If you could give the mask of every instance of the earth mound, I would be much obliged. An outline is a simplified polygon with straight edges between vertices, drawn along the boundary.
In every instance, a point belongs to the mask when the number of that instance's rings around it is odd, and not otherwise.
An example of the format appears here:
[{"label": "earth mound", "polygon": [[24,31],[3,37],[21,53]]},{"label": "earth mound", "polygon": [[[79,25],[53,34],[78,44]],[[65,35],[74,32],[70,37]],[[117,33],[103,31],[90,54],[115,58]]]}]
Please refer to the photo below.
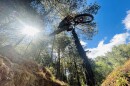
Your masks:
[{"label": "earth mound", "polygon": [[50,72],[49,70],[48,70],[44,67],[39,66],[36,62],[31,59],[22,58],[22,56],[16,52],[14,48],[12,46],[8,45],[9,46],[6,46],[2,48],[0,48],[0,86],[68,86],[65,83],[56,79],[55,78]]}]

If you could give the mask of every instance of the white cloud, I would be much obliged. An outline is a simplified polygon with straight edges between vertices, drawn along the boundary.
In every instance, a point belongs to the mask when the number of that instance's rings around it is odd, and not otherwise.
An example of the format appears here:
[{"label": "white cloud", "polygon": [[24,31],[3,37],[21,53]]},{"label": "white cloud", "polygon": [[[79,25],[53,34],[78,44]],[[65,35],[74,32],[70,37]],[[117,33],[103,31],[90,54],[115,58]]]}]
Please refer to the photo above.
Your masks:
[{"label": "white cloud", "polygon": [[97,47],[95,48],[94,48],[87,49],[91,51],[91,52],[87,54],[89,58],[96,58],[98,56],[102,56],[103,55],[104,57],[105,53],[106,53],[110,51],[111,51],[114,46],[118,46],[118,45],[127,43],[128,38],[129,40],[130,34],[126,32],[127,33],[117,34],[111,39],[109,43],[105,44],[104,43],[105,40],[100,41]]},{"label": "white cloud", "polygon": [[130,10],[126,12],[128,13],[127,14],[124,20],[122,21],[125,26],[125,27],[127,30],[127,32],[125,33],[117,34],[111,39],[109,43],[105,44],[104,43],[105,40],[100,41],[97,47],[95,48],[91,48],[87,50],[90,50],[91,52],[87,54],[89,58],[96,58],[98,56],[104,56],[105,54],[106,53],[111,51],[114,46],[119,46],[117,45],[123,44],[130,43]]},{"label": "white cloud", "polygon": [[80,42],[82,46],[86,46],[87,43],[82,40],[80,40]]},{"label": "white cloud", "polygon": [[124,23],[126,28],[128,30],[130,30],[130,9],[128,12],[127,10],[127,15],[123,21],[123,25]]}]

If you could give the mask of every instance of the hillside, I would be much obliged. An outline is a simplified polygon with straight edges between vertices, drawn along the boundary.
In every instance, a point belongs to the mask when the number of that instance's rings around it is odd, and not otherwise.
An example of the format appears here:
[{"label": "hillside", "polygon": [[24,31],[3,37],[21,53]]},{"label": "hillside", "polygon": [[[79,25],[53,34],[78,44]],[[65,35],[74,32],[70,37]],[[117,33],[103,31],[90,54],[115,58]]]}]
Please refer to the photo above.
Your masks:
[{"label": "hillside", "polygon": [[35,62],[29,59],[24,58],[19,54],[17,53],[13,47],[9,45],[9,46],[4,47],[0,49],[0,86],[68,86],[64,84],[66,83],[64,83],[56,79],[55,78],[46,68],[40,66]]},{"label": "hillside", "polygon": [[102,86],[130,86],[130,60],[126,62],[125,65],[124,65],[120,67],[119,67],[113,71],[113,72],[109,74],[105,81],[102,83]]}]

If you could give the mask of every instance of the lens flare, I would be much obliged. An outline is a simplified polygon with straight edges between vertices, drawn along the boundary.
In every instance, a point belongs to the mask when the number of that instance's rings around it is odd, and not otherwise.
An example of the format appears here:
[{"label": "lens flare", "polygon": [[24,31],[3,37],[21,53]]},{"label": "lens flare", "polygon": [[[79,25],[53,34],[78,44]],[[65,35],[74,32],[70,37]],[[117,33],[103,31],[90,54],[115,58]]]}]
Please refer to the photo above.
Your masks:
[{"label": "lens flare", "polygon": [[27,26],[23,29],[22,30],[22,34],[24,34],[28,36],[34,36],[38,33],[40,32],[37,28],[29,27],[31,26]]}]

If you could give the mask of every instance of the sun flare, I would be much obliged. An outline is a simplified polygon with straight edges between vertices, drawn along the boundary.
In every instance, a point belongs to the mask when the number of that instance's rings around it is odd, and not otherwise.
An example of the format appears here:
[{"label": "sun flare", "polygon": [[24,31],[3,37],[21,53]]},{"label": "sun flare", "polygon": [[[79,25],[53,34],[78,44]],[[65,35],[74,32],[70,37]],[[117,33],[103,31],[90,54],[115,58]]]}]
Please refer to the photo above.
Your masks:
[{"label": "sun flare", "polygon": [[40,32],[37,28],[29,27],[31,26],[27,26],[23,29],[22,30],[22,34],[24,34],[28,36],[34,36],[38,33]]}]

